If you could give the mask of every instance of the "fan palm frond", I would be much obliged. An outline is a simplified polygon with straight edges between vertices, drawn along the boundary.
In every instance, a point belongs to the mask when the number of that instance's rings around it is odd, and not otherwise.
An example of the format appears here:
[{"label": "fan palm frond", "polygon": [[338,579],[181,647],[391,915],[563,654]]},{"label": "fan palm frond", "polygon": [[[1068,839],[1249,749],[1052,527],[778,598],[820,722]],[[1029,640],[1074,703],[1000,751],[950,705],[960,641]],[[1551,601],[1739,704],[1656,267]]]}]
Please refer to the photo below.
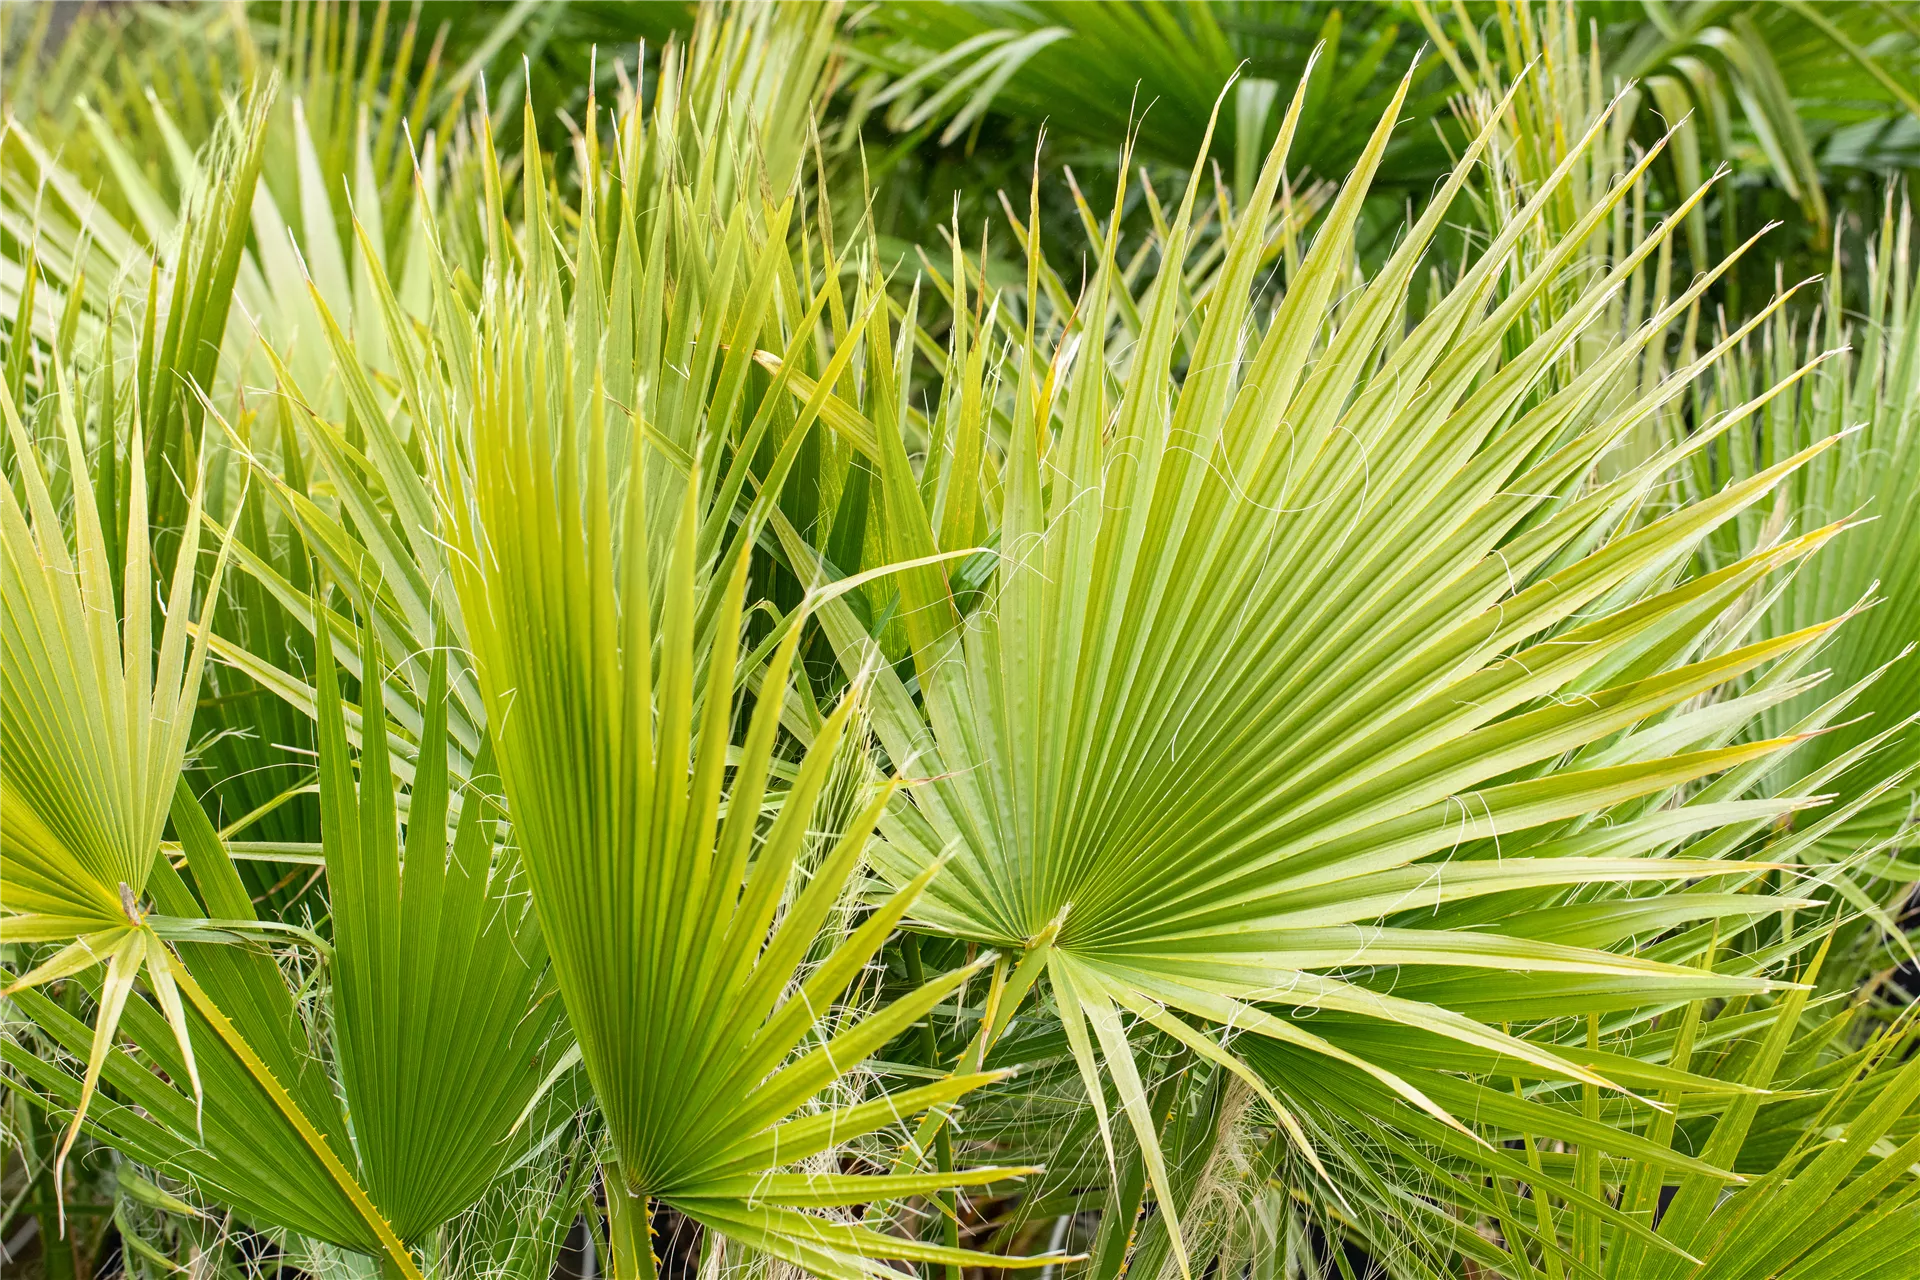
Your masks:
[{"label": "fan palm frond", "polygon": [[[1678,709],[1752,671],[1775,671],[1745,715],[1802,691],[1795,660],[1835,623],[1748,643],[1716,639],[1712,626],[1742,593],[1818,549],[1838,525],[1760,551],[1712,576],[1680,572],[1692,547],[1831,445],[1829,439],[1649,524],[1622,523],[1659,477],[1783,388],[1731,409],[1686,443],[1589,489],[1582,478],[1622,432],[1701,373],[1697,364],[1623,406],[1603,407],[1602,387],[1706,285],[1703,281],[1557,391],[1540,381],[1677,219],[1586,282],[1572,305],[1484,377],[1518,318],[1644,172],[1651,154],[1497,294],[1494,284],[1573,166],[1571,156],[1410,332],[1396,332],[1411,274],[1489,135],[1474,147],[1386,266],[1327,323],[1359,205],[1397,117],[1396,101],[1326,219],[1270,324],[1248,337],[1248,294],[1261,220],[1246,219],[1204,304],[1186,378],[1170,373],[1186,306],[1176,287],[1193,205],[1192,189],[1173,224],[1126,368],[1108,366],[1096,341],[1081,342],[1062,389],[1027,357],[1009,437],[997,565],[981,606],[960,620],[938,564],[901,574],[901,602],[925,715],[880,671],[874,721],[892,758],[928,778],[888,811],[878,866],[898,884],[947,859],[914,915],[930,927],[1041,958],[1095,1110],[1109,1071],[1163,1205],[1173,1198],[1126,1028],[1151,1026],[1229,1071],[1246,1068],[1187,1019],[1269,1037],[1386,1088],[1448,1125],[1452,1113],[1368,1050],[1361,1027],[1382,1023],[1600,1088],[1618,1084],[1574,1054],[1498,1029],[1515,1021],[1771,987],[1749,973],[1707,973],[1478,918],[1448,926],[1447,911],[1479,898],[1519,911],[1550,887],[1740,875],[1741,859],[1670,856],[1694,834],[1748,835],[1810,800],[1792,796],[1664,807],[1706,779],[1793,751],[1798,736],[1726,744],[1711,713]],[[936,545],[883,401],[873,418],[892,554],[907,559]],[[1101,335],[1114,309],[1112,232],[1075,329]],[[869,642],[829,608],[826,625],[850,670],[873,664]],[[1303,99],[1297,94],[1253,203],[1271,201]],[[1255,1080],[1286,1128],[1307,1145],[1282,1098]],[[1329,1030],[1310,1029],[1284,1009],[1321,1014]]]},{"label": "fan palm frond", "polygon": [[[0,487],[0,533],[5,546],[3,711],[0,717],[0,877],[7,885],[0,937],[11,943],[65,942],[61,950],[7,984],[8,995],[103,964],[107,968],[75,1119],[59,1149],[62,1162],[78,1132],[135,981],[143,972],[175,1033],[195,1094],[200,1087],[173,964],[142,905],[190,738],[207,643],[189,637],[199,546],[199,486],[195,487],[156,645],[152,628],[156,581],[148,533],[147,488],[138,468],[131,473],[122,582],[115,591],[107,541],[90,494],[81,488],[64,519],[10,392],[0,387],[0,405],[27,500],[23,504],[10,483]],[[73,392],[56,362],[51,393],[69,478],[89,476]],[[212,572],[211,602],[226,560],[224,548]]]}]

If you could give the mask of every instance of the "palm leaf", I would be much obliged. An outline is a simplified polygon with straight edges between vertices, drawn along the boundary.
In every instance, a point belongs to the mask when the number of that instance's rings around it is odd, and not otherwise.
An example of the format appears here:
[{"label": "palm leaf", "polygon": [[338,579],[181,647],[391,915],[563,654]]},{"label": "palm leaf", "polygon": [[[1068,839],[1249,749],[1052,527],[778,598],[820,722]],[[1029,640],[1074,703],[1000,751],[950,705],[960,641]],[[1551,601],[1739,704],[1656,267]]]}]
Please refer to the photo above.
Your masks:
[{"label": "palm leaf", "polygon": [[[154,579],[148,540],[145,484],[137,469],[132,474],[123,582],[117,598],[97,510],[84,496],[72,505],[74,548],[10,393],[0,388],[0,404],[27,493],[25,508],[9,483],[0,494],[0,533],[5,545],[4,644],[8,658],[0,685],[5,737],[0,740],[0,875],[9,885],[0,937],[10,942],[67,942],[54,956],[7,984],[8,995],[103,962],[108,972],[73,1123],[55,1165],[71,1150],[136,976],[145,968],[166,1006],[195,1094],[200,1088],[186,1022],[173,995],[165,953],[139,905],[153,870],[174,789],[188,746],[207,645],[188,639],[200,528],[196,485],[156,650],[151,625]],[[88,475],[73,394],[56,364],[55,394],[69,475]],[[212,571],[213,599],[226,558],[223,551]]]},{"label": "palm leaf", "polygon": [[[1392,994],[1397,975],[1446,966],[1527,971],[1567,1012],[1765,986],[1570,946],[1443,929],[1286,925],[1288,909],[1317,890],[1364,903],[1373,877],[1499,857],[1501,850],[1791,748],[1793,739],[1661,749],[1605,763],[1577,753],[1821,640],[1829,626],[1703,654],[1709,626],[1745,585],[1815,549],[1826,534],[1755,558],[1720,583],[1673,581],[1669,570],[1706,536],[1822,451],[1815,447],[1635,531],[1619,530],[1617,513],[1685,451],[1676,450],[1582,496],[1575,482],[1644,408],[1609,410],[1587,385],[1541,388],[1550,357],[1592,322],[1658,237],[1597,278],[1495,376],[1477,376],[1539,291],[1629,188],[1620,183],[1499,296],[1490,288],[1525,227],[1554,199],[1573,156],[1405,337],[1391,333],[1412,269],[1448,206],[1445,192],[1324,335],[1325,310],[1367,182],[1395,117],[1388,113],[1248,362],[1237,360],[1260,219],[1247,219],[1205,304],[1188,377],[1170,383],[1174,338],[1183,321],[1176,283],[1193,193],[1173,222],[1127,369],[1082,350],[1054,436],[1024,417],[1036,398],[1022,389],[1010,447],[999,567],[984,605],[959,628],[939,627],[934,584],[906,606],[936,624],[912,638],[926,720],[895,719],[898,700],[876,696],[876,724],[891,755],[933,779],[889,812],[881,870],[903,884],[958,848],[915,914],[932,927],[1004,948],[1022,947],[1060,920],[1049,966],[1054,994],[1097,1107],[1096,1063],[1110,1070],[1163,1204],[1171,1195],[1119,1009],[1159,1005],[1317,1050],[1453,1124],[1443,1109],[1393,1071],[1260,1010],[1273,1004],[1383,1020],[1516,1057],[1537,1070],[1601,1085],[1603,1075],[1496,1028],[1524,1011],[1489,997],[1465,1013],[1443,999]],[[1114,261],[1111,237],[1079,316],[1090,333],[1108,323]],[[1663,858],[1664,846],[1642,854],[1648,879],[1680,881],[1739,869]],[[850,670],[869,663],[859,639],[828,626]],[[1500,861],[1484,888],[1501,893],[1525,873]],[[1262,201],[1278,188],[1279,148],[1261,173]],[[1571,865],[1568,881],[1608,881],[1617,871]],[[1464,185],[1476,147],[1450,182]]]},{"label": "palm leaf", "polygon": [[[451,842],[446,759],[446,648],[433,655],[414,786],[408,798],[403,860],[383,733],[364,735],[361,785],[353,781],[328,631],[320,631],[320,786],[333,930],[334,1021],[343,1087],[367,1187],[403,1239],[416,1240],[480,1198],[500,1168],[514,1160],[516,1130],[550,1067],[547,1043],[558,1013],[555,1001],[542,999],[545,949],[523,893],[512,890],[513,864],[489,868],[493,846],[490,798],[475,790],[462,795]],[[377,670],[362,682],[373,724],[382,723],[381,680]]]},{"label": "palm leaf", "polygon": [[[865,1275],[864,1257],[972,1259],[776,1207],[782,1196],[762,1175],[984,1082],[978,1075],[881,1102],[786,1122],[785,1118],[926,1012],[966,975],[957,971],[803,1052],[818,1016],[844,993],[933,873],[905,887],[796,986],[797,969],[886,798],[868,804],[779,923],[773,917],[854,702],[850,698],[823,724],[784,795],[768,796],[769,768],[799,628],[773,654],[723,806],[745,558],[725,572],[708,661],[696,652],[700,470],[685,478],[662,590],[652,589],[647,448],[635,443],[618,538],[610,518],[604,409],[586,405],[586,440],[575,417],[546,418],[542,363],[505,327],[472,374],[483,391],[466,456],[473,475],[444,494],[454,505],[456,579],[531,890],[554,958],[555,974],[618,1157],[616,1217],[637,1212],[618,1203],[624,1197],[658,1198],[713,1228],[802,1265],[840,1275]],[[764,799],[778,801],[772,827],[757,830]],[[888,1195],[885,1180],[874,1180],[864,1199]]]}]

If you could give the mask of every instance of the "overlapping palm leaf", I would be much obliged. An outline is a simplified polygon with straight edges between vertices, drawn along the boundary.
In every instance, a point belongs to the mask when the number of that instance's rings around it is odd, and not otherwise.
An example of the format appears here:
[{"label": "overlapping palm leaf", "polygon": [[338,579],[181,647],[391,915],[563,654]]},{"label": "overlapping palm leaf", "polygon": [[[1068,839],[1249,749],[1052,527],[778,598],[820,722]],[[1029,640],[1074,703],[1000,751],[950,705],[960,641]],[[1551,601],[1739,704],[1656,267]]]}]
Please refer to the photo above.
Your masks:
[{"label": "overlapping palm leaf", "polygon": [[[1770,1276],[1801,1280],[1839,1275],[1889,1280],[1907,1270],[1920,1230],[1911,1166],[1920,1138],[1912,1113],[1920,1088],[1920,1069],[1911,1058],[1912,1020],[1870,1037],[1858,1047],[1847,1044],[1855,1014],[1845,1011],[1805,1023],[1806,991],[1783,994],[1773,1018],[1736,1050],[1701,1048],[1728,1013],[1709,1019],[1692,1010],[1674,1038],[1671,1061],[1685,1068],[1701,1058],[1749,1087],[1707,1124],[1696,1121],[1689,1137],[1707,1160],[1752,1172],[1752,1182],[1732,1191],[1694,1176],[1682,1177],[1659,1223],[1659,1232],[1702,1260],[1700,1265],[1625,1243],[1604,1254],[1606,1276],[1697,1277],[1707,1280]],[[1662,1193],[1650,1164],[1634,1171],[1625,1188],[1627,1206],[1645,1211]],[[1652,1136],[1680,1147],[1680,1127],[1663,1115]]]},{"label": "overlapping palm leaf", "polygon": [[[773,759],[799,630],[736,669],[748,547],[819,408],[796,413],[782,384],[742,400],[758,339],[793,276],[785,230],[791,205],[764,206],[755,194],[778,138],[753,135],[757,121],[788,119],[806,62],[772,58],[796,38],[821,50],[816,21],[717,30],[683,62],[670,57],[650,122],[630,100],[620,156],[588,190],[569,254],[535,150],[519,172],[525,233],[509,251],[501,172],[484,133],[478,155],[492,249],[478,311],[461,299],[436,238],[431,329],[414,329],[388,301],[384,346],[399,369],[389,398],[339,325],[327,324],[349,411],[366,433],[364,449],[330,421],[322,405],[295,401],[334,484],[338,515],[282,486],[275,490],[325,565],[362,574],[351,595],[380,644],[406,650],[443,615],[457,644],[474,656],[478,703],[450,699],[495,746],[523,866],[561,993],[612,1141],[618,1266],[645,1269],[637,1195],[662,1199],[719,1231],[814,1269],[862,1274],[873,1257],[967,1258],[802,1210],[1008,1178],[999,1168],[888,1183],[777,1171],[953,1097],[990,1077],[975,1074],[852,1107],[793,1116],[964,980],[965,969],[816,1043],[817,1020],[852,985],[911,901],[913,890],[863,922],[843,944],[802,966],[861,853],[881,800],[863,801],[813,883],[777,914],[855,700],[812,725],[803,761]],[[753,480],[763,493],[748,528],[729,529],[759,443],[776,424],[782,433],[779,461]],[[346,717],[326,730],[326,692],[279,675],[229,645],[222,652],[290,697],[323,710],[323,730],[350,739]],[[326,610],[299,613],[332,643],[347,640],[364,686],[378,670]],[[417,709],[449,686],[402,671],[390,685]],[[760,689],[743,746],[732,744],[735,688]],[[246,567],[292,610],[292,586],[255,558]],[[692,210],[717,208],[726,232],[717,240]],[[387,755],[360,723],[364,768]],[[298,376],[278,371],[289,394],[300,394]]]},{"label": "overlapping palm leaf", "polygon": [[[111,774],[164,791],[161,799],[109,790],[86,808],[97,821],[78,824],[57,783],[98,791],[99,777],[47,775],[46,764],[86,760],[81,749],[101,736],[75,719],[92,707],[122,718],[146,704],[125,690],[87,692],[86,674],[30,663],[34,625],[113,618],[110,595],[87,614],[57,607],[31,611],[8,593],[9,677],[40,676],[32,693],[9,681],[8,752],[8,907],[42,908],[7,917],[23,942],[82,936],[16,983],[11,993],[45,1037],[89,1061],[83,1079],[10,1042],[6,1058],[80,1128],[236,1207],[253,1222],[391,1258],[404,1275],[415,1267],[404,1245],[480,1198],[500,1166],[544,1131],[525,1124],[556,1055],[548,1042],[558,1009],[538,991],[546,963],[523,896],[509,890],[510,865],[495,869],[484,797],[465,801],[449,851],[444,654],[434,659],[431,708],[417,752],[404,867],[383,735],[373,735],[365,787],[355,787],[331,666],[321,674],[321,780],[334,935],[330,959],[342,1107],[268,946],[276,941],[320,942],[306,931],[259,919],[218,835],[179,773],[188,716],[172,705],[197,693],[179,669],[204,659],[205,638],[187,648],[196,521],[189,526],[159,662],[152,725],[130,726],[120,750],[145,753]],[[31,987],[74,975],[87,982],[99,1009],[92,1029]],[[145,860],[99,831],[98,823],[144,798]],[[100,589],[95,565],[81,572],[49,564],[41,578],[68,593]],[[77,512],[83,566],[101,557],[84,488]],[[157,851],[170,812],[191,882]],[[129,561],[128,600],[145,599],[150,572],[137,548]],[[29,735],[64,722],[69,749]],[[37,522],[48,502],[43,481],[28,482]],[[67,650],[92,665],[100,645],[75,643]],[[104,981],[84,972],[95,957],[110,962]],[[145,1062],[113,1048],[117,1038],[131,1039]],[[153,1005],[132,991],[144,967]],[[31,595],[25,560],[9,576]],[[384,724],[376,682],[368,713]],[[9,533],[20,522],[8,489]],[[70,462],[83,480],[87,461],[76,452]],[[93,1096],[102,1079],[113,1096]]]}]

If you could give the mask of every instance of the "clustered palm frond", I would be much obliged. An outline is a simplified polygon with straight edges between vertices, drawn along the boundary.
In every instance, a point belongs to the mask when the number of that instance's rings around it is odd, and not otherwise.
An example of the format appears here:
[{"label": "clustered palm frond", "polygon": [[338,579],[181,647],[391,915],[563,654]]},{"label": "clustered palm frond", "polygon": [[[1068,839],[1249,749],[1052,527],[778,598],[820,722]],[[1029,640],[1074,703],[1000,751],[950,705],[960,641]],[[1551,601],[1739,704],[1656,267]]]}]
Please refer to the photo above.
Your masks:
[{"label": "clustered palm frond", "polygon": [[[59,38],[43,15],[4,34],[44,78],[12,96],[0,150],[0,311],[4,316],[0,800],[7,1218],[33,1222],[43,1274],[65,1280],[114,1232],[123,1268],[552,1278],[573,1239],[613,1275],[772,1273],[878,1280],[909,1270],[1042,1267],[1046,1276],[1906,1277],[1920,1240],[1920,1072],[1910,998],[1920,619],[1920,309],[1905,192],[1886,186],[1864,237],[1835,212],[1780,68],[1814,34],[1904,111],[1911,17],[1680,9],[1604,57],[1572,5],[1280,11],[1245,5],[695,7],[665,43],[575,54],[590,35],[677,24],[591,4],[396,13],[385,4],[93,14]],[[1067,97],[1087,104],[1059,133],[1112,161],[1109,186],[1045,173],[915,230],[914,160]],[[1825,282],[1738,297],[1778,268],[1709,159],[1738,150],[1728,91],[1790,196],[1831,233]],[[1110,80],[1153,76],[1166,98],[1141,116]],[[1716,147],[1679,116],[1694,93]]]}]

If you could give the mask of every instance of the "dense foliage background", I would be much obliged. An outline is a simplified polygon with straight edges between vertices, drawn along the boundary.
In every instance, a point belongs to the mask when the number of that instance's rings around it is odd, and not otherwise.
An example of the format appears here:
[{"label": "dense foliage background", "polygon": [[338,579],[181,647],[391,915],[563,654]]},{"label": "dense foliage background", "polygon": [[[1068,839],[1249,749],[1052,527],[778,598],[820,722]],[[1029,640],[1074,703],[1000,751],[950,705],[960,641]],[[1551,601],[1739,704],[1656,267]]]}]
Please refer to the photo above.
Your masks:
[{"label": "dense foliage background", "polygon": [[1920,1252],[1915,806],[1920,765],[1920,319],[1908,185],[1920,163],[1920,8],[1887,2],[981,2],[771,5],[381,2],[0,5],[6,122],[0,138],[1,962],[0,1249],[23,1275],[590,1276],[997,1271],[1080,1276],[1911,1278]]}]

